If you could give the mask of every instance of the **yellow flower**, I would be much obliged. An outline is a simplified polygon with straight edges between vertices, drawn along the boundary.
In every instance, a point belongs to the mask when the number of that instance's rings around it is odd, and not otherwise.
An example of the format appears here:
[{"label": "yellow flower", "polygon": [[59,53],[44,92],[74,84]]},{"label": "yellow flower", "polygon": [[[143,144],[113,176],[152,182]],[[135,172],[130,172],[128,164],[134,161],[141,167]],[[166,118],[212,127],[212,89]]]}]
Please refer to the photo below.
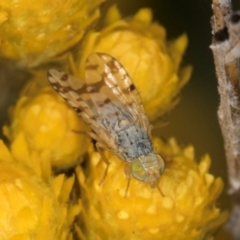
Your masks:
[{"label": "yellow flower", "polygon": [[72,0],[68,1],[60,0],[50,1],[44,0],[40,0],[32,4],[27,0],[21,0],[17,1],[11,0],[2,0],[0,3],[0,30],[1,34],[0,39],[0,56],[11,60],[15,60],[18,65],[26,67],[31,67],[36,66],[43,62],[47,61],[58,54],[68,49],[75,44],[80,41],[86,30],[90,25],[94,23],[99,16],[99,5],[105,0]]},{"label": "yellow flower", "polygon": [[157,23],[152,23],[152,14],[150,9],[141,9],[130,19],[122,20],[119,12],[115,6],[109,9],[106,19],[107,26],[99,32],[93,32],[89,33],[79,52],[79,61],[77,67],[80,77],[84,80],[84,74],[85,60],[88,55],[93,52],[102,52],[110,54],[123,64],[136,85],[140,93],[148,116],[152,120],[162,116],[173,107],[177,102],[176,96],[189,79],[192,71],[191,66],[180,68],[180,64],[188,42],[187,36],[184,34],[174,41],[169,43],[166,39],[166,33],[164,28]]},{"label": "yellow flower", "polygon": [[87,129],[85,124],[57,93],[50,87],[41,88],[36,82],[40,82],[40,80],[46,79],[46,72],[40,72],[28,85],[11,113],[11,122],[9,127],[5,126],[4,131],[12,142],[20,133],[23,133],[27,141],[29,148],[50,159],[53,167],[60,169],[68,168],[74,166],[80,162],[83,155],[84,155],[88,148],[90,141],[86,134]]},{"label": "yellow flower", "polygon": [[79,224],[85,224],[86,233],[87,239],[133,239],[182,240],[191,240],[210,239],[212,231],[224,222],[227,217],[227,213],[221,213],[219,208],[216,207],[216,200],[220,194],[223,188],[223,183],[221,178],[216,178],[208,172],[211,160],[208,155],[204,156],[198,165],[194,158],[194,150],[192,146],[184,148],[180,147],[173,138],[166,143],[158,139],[155,144],[158,145],[158,152],[166,159],[166,168],[159,182],[159,186],[164,196],[160,194],[157,188],[152,189],[148,184],[132,179],[128,193],[127,198],[124,197],[127,184],[127,181],[123,171],[124,163],[111,154],[105,153],[111,163],[107,177],[102,186],[98,185],[106,167],[97,152],[92,151],[90,169],[84,177],[80,167],[77,170],[77,175],[82,189],[83,205],[83,217],[79,220]]},{"label": "yellow flower", "polygon": [[40,157],[34,152],[27,151],[27,145],[23,135],[19,135],[14,142],[10,152],[1,140],[0,141],[0,208],[1,215],[0,222],[0,239],[5,240],[32,240],[30,239],[40,240],[44,239],[51,240],[61,239],[66,240],[73,236],[69,229],[75,217],[81,210],[81,203],[72,204],[72,206],[68,206],[67,203],[74,181],[74,177],[67,178],[62,174],[54,178],[51,176],[50,165],[47,167],[46,161],[44,166],[43,162],[37,161]]}]

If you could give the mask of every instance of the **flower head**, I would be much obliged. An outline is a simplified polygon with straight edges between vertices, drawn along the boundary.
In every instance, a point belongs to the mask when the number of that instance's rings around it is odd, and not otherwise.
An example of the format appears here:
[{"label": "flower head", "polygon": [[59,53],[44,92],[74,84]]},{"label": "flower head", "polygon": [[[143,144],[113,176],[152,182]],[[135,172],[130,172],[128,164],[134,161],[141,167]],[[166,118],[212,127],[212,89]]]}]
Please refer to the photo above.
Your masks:
[{"label": "flower head", "polygon": [[201,162],[197,164],[194,158],[194,150],[192,146],[181,148],[173,138],[167,144],[157,138],[158,151],[166,159],[166,168],[159,182],[159,187],[162,193],[162,195],[157,188],[151,188],[148,184],[132,179],[129,187],[127,198],[124,197],[127,185],[127,181],[123,171],[124,163],[111,154],[106,155],[111,163],[109,169],[107,177],[102,186],[98,184],[106,168],[98,153],[93,151],[91,155],[90,169],[85,177],[79,167],[78,177],[83,193],[83,219],[79,220],[85,223],[86,233],[89,239],[132,239],[189,239],[204,239],[209,233],[226,220],[227,214],[220,212],[215,203],[223,188],[223,183],[220,178],[216,178],[208,172],[211,160],[207,155],[202,158]]},{"label": "flower head", "polygon": [[60,0],[52,1],[40,0],[30,5],[28,0],[12,1],[14,0],[3,0],[0,4],[0,30],[1,34],[0,39],[0,56],[12,60],[16,61],[17,64],[26,67],[30,67],[38,65],[43,62],[49,61],[49,59],[66,50],[81,40],[86,30],[99,16],[99,6],[104,0],[91,0],[87,1],[83,0],[72,0],[68,1]]},{"label": "flower head", "polygon": [[0,194],[1,198],[0,207],[1,214],[0,223],[0,239],[44,239],[53,240],[58,239],[67,240],[71,235],[69,229],[76,215],[80,213],[81,207],[80,202],[68,207],[67,203],[74,181],[74,177],[67,178],[62,174],[54,178],[51,176],[50,165],[48,169],[45,158],[45,165],[39,161],[40,156],[35,152],[29,152],[26,141],[23,135],[19,135],[14,142],[10,152],[0,139]]},{"label": "flower head", "polygon": [[41,71],[25,89],[11,113],[11,122],[9,127],[5,127],[5,132],[12,142],[20,133],[23,133],[31,150],[35,150],[41,155],[47,156],[51,161],[52,166],[59,169],[69,168],[75,165],[81,161],[81,158],[87,150],[90,140],[86,134],[86,126],[83,121],[79,119],[77,115],[51,87],[40,88],[34,83],[40,81],[37,79],[46,79],[46,72],[43,77]]},{"label": "flower head", "polygon": [[190,77],[192,68],[188,66],[180,69],[180,64],[188,42],[186,34],[184,34],[174,41],[170,43],[167,42],[165,29],[157,23],[152,23],[152,12],[148,9],[140,9],[132,18],[124,20],[120,18],[120,13],[114,5],[109,11],[106,18],[106,26],[99,32],[92,32],[88,34],[87,38],[83,44],[80,51],[79,56],[80,61],[77,65],[80,77],[84,80],[85,61],[89,54],[93,52],[101,52],[110,54],[118,60],[126,69],[136,86],[142,98],[148,116],[152,121],[161,116],[171,109],[176,103],[176,97],[183,86],[186,84]]}]

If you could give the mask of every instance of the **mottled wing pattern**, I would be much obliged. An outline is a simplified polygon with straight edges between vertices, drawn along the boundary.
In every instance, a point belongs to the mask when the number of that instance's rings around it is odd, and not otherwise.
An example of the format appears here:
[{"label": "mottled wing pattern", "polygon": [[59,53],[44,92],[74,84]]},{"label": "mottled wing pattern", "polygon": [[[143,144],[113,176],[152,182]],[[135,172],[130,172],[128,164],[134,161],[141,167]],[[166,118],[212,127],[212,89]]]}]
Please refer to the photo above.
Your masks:
[{"label": "mottled wing pattern", "polygon": [[[48,71],[48,77],[49,81],[52,86],[62,98],[66,100],[73,109],[82,117],[83,117],[86,122],[89,123],[90,119],[95,117],[96,113],[96,111],[93,104],[91,103],[89,95],[87,92],[85,82],[75,77],[64,72],[60,72],[56,70],[52,69]],[[81,113],[87,113],[85,114],[81,115],[83,114]]]},{"label": "mottled wing pattern", "polygon": [[128,74],[124,68],[116,59],[109,55],[101,53],[94,53],[89,56],[86,62],[85,77],[86,75],[86,82],[90,96],[100,114],[104,114],[104,108],[107,104],[111,103],[115,103],[119,108],[123,110],[127,110],[131,115],[131,120],[133,124],[142,127],[148,134],[151,139],[151,133],[148,119],[145,113],[144,108],[142,104],[141,98],[136,88]]},{"label": "mottled wing pattern", "polygon": [[87,86],[85,82],[71,75],[52,69],[48,71],[48,78],[51,85],[68,103],[78,114],[83,120],[91,126],[92,132],[89,132],[89,135],[99,143],[99,147],[101,147],[118,154],[117,146],[115,145],[114,141],[111,137],[106,131],[106,130],[102,128],[98,121],[100,116],[96,107],[93,103],[87,90]]},{"label": "mottled wing pattern", "polygon": [[135,86],[123,66],[114,58],[109,55],[100,53],[95,53],[90,55],[86,61],[86,66],[85,70],[86,82],[83,81],[75,77],[53,69],[48,71],[48,78],[51,85],[87,123],[91,125],[92,131],[88,134],[97,141],[100,148],[104,148],[120,156],[119,147],[115,144],[116,133],[103,125],[104,121],[112,117],[116,119],[125,118],[133,125],[137,125],[145,130],[151,139],[151,133],[148,119],[145,113],[140,96]]}]

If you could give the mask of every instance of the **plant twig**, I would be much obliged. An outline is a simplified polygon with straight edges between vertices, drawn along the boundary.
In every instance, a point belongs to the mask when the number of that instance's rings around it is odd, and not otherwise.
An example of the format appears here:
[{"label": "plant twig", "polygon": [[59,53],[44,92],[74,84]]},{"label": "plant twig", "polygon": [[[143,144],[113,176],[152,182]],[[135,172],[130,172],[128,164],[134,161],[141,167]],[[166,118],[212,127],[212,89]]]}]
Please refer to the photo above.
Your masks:
[{"label": "plant twig", "polygon": [[227,162],[229,181],[229,193],[233,195],[234,205],[227,227],[232,234],[236,239],[240,239],[240,201],[239,195],[240,191],[240,92],[239,69],[240,47],[240,12],[232,13],[231,0],[213,0],[213,12],[214,14],[211,20],[213,39],[212,45],[210,46],[213,52],[214,59],[218,83],[219,84],[218,89],[220,96],[220,103],[218,111],[218,117],[224,141]]}]

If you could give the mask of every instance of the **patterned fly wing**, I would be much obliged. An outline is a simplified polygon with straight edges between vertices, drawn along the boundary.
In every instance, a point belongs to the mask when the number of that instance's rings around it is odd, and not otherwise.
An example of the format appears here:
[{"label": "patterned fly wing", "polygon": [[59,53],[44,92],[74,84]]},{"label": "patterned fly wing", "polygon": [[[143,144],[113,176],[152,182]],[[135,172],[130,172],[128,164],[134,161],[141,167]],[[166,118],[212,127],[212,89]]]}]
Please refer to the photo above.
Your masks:
[{"label": "patterned fly wing", "polygon": [[85,73],[86,79],[86,83],[88,86],[88,91],[92,100],[97,108],[100,114],[109,114],[105,112],[106,106],[110,104],[115,104],[116,114],[122,114],[118,112],[122,110],[129,113],[129,120],[134,124],[144,129],[148,134],[151,140],[151,132],[148,119],[145,113],[144,108],[142,104],[141,98],[136,88],[128,74],[125,69],[116,59],[109,55],[101,53],[94,53],[87,58],[86,65]]},{"label": "patterned fly wing", "polygon": [[90,125],[92,130],[89,135],[99,143],[99,146],[117,154],[118,154],[117,147],[111,137],[106,130],[102,128],[98,121],[100,116],[96,107],[93,103],[87,90],[87,86],[85,82],[71,75],[52,69],[48,71],[48,78],[50,83],[57,93],[61,95],[63,99],[65,99],[68,103],[78,114],[84,121]]},{"label": "patterned fly wing", "polygon": [[[48,78],[50,83],[57,93],[61,95],[63,99],[67,101],[72,108],[88,123],[93,116],[95,116],[94,112],[96,112],[93,105],[90,100],[89,95],[86,90],[86,86],[85,82],[75,77],[64,72],[60,72],[56,70],[52,69],[48,71]],[[86,113],[87,114],[82,114],[82,113]]]},{"label": "patterned fly wing", "polygon": [[106,119],[118,116],[124,116],[129,122],[142,128],[148,133],[150,140],[151,138],[151,132],[148,120],[143,107],[141,99],[137,90],[123,66],[114,58],[109,55],[101,53],[94,53],[89,56],[86,61],[86,66],[85,70],[86,82],[83,81],[71,75],[52,69],[48,71],[48,78],[51,85],[87,123],[91,125],[92,131],[89,135],[98,142],[99,142],[100,146],[122,157],[118,150],[118,146],[114,143],[115,133],[110,131],[108,127],[108,123],[104,123]]}]

